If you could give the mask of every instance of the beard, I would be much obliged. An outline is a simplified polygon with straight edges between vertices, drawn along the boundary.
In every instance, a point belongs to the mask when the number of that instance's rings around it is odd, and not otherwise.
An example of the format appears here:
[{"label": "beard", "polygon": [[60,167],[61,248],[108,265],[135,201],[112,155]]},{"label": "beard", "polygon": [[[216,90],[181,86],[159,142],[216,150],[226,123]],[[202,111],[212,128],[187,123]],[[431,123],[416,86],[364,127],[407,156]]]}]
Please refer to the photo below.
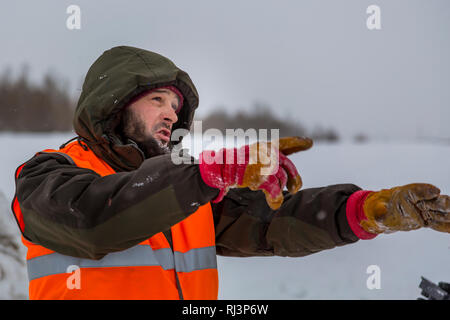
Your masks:
[{"label": "beard", "polygon": [[[128,108],[126,108],[123,112],[120,124],[120,131],[123,141],[131,140],[136,143],[143,153],[144,153],[145,159],[160,155],[168,154],[173,150],[173,145],[171,141],[165,142],[154,138],[153,135],[146,133],[146,127],[144,121]],[[156,133],[159,129],[168,127],[163,123],[152,128],[151,132]]]}]

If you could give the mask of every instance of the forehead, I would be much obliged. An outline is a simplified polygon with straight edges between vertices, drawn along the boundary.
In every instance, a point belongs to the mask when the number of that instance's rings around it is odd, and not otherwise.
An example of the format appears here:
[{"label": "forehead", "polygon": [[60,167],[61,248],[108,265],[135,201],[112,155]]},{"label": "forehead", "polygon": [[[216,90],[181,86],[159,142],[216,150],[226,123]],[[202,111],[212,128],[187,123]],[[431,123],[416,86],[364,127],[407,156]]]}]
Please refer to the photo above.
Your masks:
[{"label": "forehead", "polygon": [[177,96],[174,92],[168,89],[156,89],[149,93],[149,94],[162,93],[168,94],[173,96]]},{"label": "forehead", "polygon": [[176,93],[169,89],[163,88],[159,89],[156,89],[146,95],[146,96],[150,95],[161,94],[166,94],[176,99],[179,104],[180,102],[180,98]]}]

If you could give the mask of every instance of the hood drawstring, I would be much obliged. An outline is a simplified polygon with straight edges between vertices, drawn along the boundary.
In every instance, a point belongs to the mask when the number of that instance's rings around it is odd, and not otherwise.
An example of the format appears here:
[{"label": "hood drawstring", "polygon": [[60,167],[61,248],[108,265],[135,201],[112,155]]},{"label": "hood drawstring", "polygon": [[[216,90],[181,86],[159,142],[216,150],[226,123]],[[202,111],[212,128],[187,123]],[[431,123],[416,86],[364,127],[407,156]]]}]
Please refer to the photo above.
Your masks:
[{"label": "hood drawstring", "polygon": [[67,144],[75,140],[76,139],[80,138],[78,136],[73,138],[72,138],[64,143],[59,147],[59,149],[63,149]]},{"label": "hood drawstring", "polygon": [[[78,143],[86,152],[88,149],[87,143],[83,137],[77,136],[73,138],[72,138],[64,143],[58,148],[63,149],[66,145],[75,140],[77,140]],[[81,140],[84,143],[83,145],[81,142]]]}]

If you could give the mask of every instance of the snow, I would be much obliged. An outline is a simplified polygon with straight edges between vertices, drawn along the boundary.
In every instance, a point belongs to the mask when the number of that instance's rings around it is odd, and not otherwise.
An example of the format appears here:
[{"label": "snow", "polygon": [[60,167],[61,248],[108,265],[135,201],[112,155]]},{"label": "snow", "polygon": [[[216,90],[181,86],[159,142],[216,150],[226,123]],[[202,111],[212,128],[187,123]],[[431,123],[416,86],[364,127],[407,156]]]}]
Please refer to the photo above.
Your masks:
[{"label": "snow", "polygon": [[[220,287],[219,299],[415,299],[420,296],[420,275],[434,282],[443,281],[450,282],[450,235],[425,229],[415,231],[381,235],[372,240],[362,240],[357,243],[324,251],[300,258],[268,257],[236,258],[218,257]],[[450,156],[450,146],[403,141],[389,142],[378,141],[359,144],[344,141],[337,144],[316,143],[310,150],[289,156],[296,165],[304,184],[303,188],[317,187],[341,183],[353,183],[366,190],[376,190],[416,182],[430,183],[440,188],[442,194],[450,194],[450,168],[447,163]],[[48,148],[58,149],[59,145],[71,138],[72,134],[4,134],[0,135],[0,148],[4,151],[1,159],[0,180],[0,240],[0,270],[0,299],[23,299],[27,297],[26,268],[23,261],[25,253],[9,206],[14,193],[14,170],[37,151]],[[374,264],[380,268],[381,288],[369,290],[366,284],[372,273],[368,273]],[[190,140],[186,139],[183,144],[190,148]],[[317,212],[321,218],[326,212]],[[15,250],[17,245],[21,250]]]},{"label": "snow", "polygon": [[0,192],[0,299],[27,299],[27,286],[25,260],[26,251],[22,245],[16,223],[10,212],[10,206],[5,196]]}]

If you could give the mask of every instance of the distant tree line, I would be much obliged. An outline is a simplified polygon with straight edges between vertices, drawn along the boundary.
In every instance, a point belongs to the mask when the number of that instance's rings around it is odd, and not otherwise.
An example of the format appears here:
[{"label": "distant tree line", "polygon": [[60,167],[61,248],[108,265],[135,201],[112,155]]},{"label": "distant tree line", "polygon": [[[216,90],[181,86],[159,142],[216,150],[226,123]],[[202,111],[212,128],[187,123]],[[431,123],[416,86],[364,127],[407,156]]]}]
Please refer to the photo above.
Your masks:
[{"label": "distant tree line", "polygon": [[50,74],[46,74],[40,84],[33,84],[29,79],[27,70],[25,67],[16,79],[12,79],[11,70],[7,69],[3,72],[0,78],[0,131],[9,131],[18,132],[22,131],[33,132],[66,131],[70,131],[72,127],[72,120],[74,111],[75,103],[71,98],[66,87],[54,76]]},{"label": "distant tree line", "polygon": [[279,137],[292,136],[308,136],[314,140],[339,141],[339,136],[335,130],[331,129],[325,129],[321,126],[317,126],[311,130],[307,130],[300,122],[291,119],[283,120],[275,116],[271,108],[260,104],[256,104],[246,112],[239,111],[233,114],[229,114],[225,112],[225,108],[219,108],[211,113],[202,120],[202,128],[204,131],[211,128],[217,128],[225,135],[227,129],[243,129],[244,131],[252,128],[257,130],[262,129],[279,129]]},{"label": "distant tree line", "polygon": [[[68,131],[72,130],[72,121],[76,103],[70,96],[64,82],[50,74],[46,74],[40,84],[33,84],[29,79],[26,66],[16,79],[12,79],[10,70],[6,69],[0,77],[0,131],[25,132],[37,132]],[[225,135],[225,129],[241,129],[245,130],[252,129],[279,129],[279,136],[307,136],[315,140],[338,141],[340,136],[332,129],[326,129],[317,125],[313,130],[309,131],[300,123],[292,119],[283,120],[273,114],[273,109],[264,104],[256,104],[246,112],[239,111],[231,115],[225,112],[225,108],[220,108],[213,112],[203,119],[202,126],[203,131],[212,128],[220,129]]]}]

